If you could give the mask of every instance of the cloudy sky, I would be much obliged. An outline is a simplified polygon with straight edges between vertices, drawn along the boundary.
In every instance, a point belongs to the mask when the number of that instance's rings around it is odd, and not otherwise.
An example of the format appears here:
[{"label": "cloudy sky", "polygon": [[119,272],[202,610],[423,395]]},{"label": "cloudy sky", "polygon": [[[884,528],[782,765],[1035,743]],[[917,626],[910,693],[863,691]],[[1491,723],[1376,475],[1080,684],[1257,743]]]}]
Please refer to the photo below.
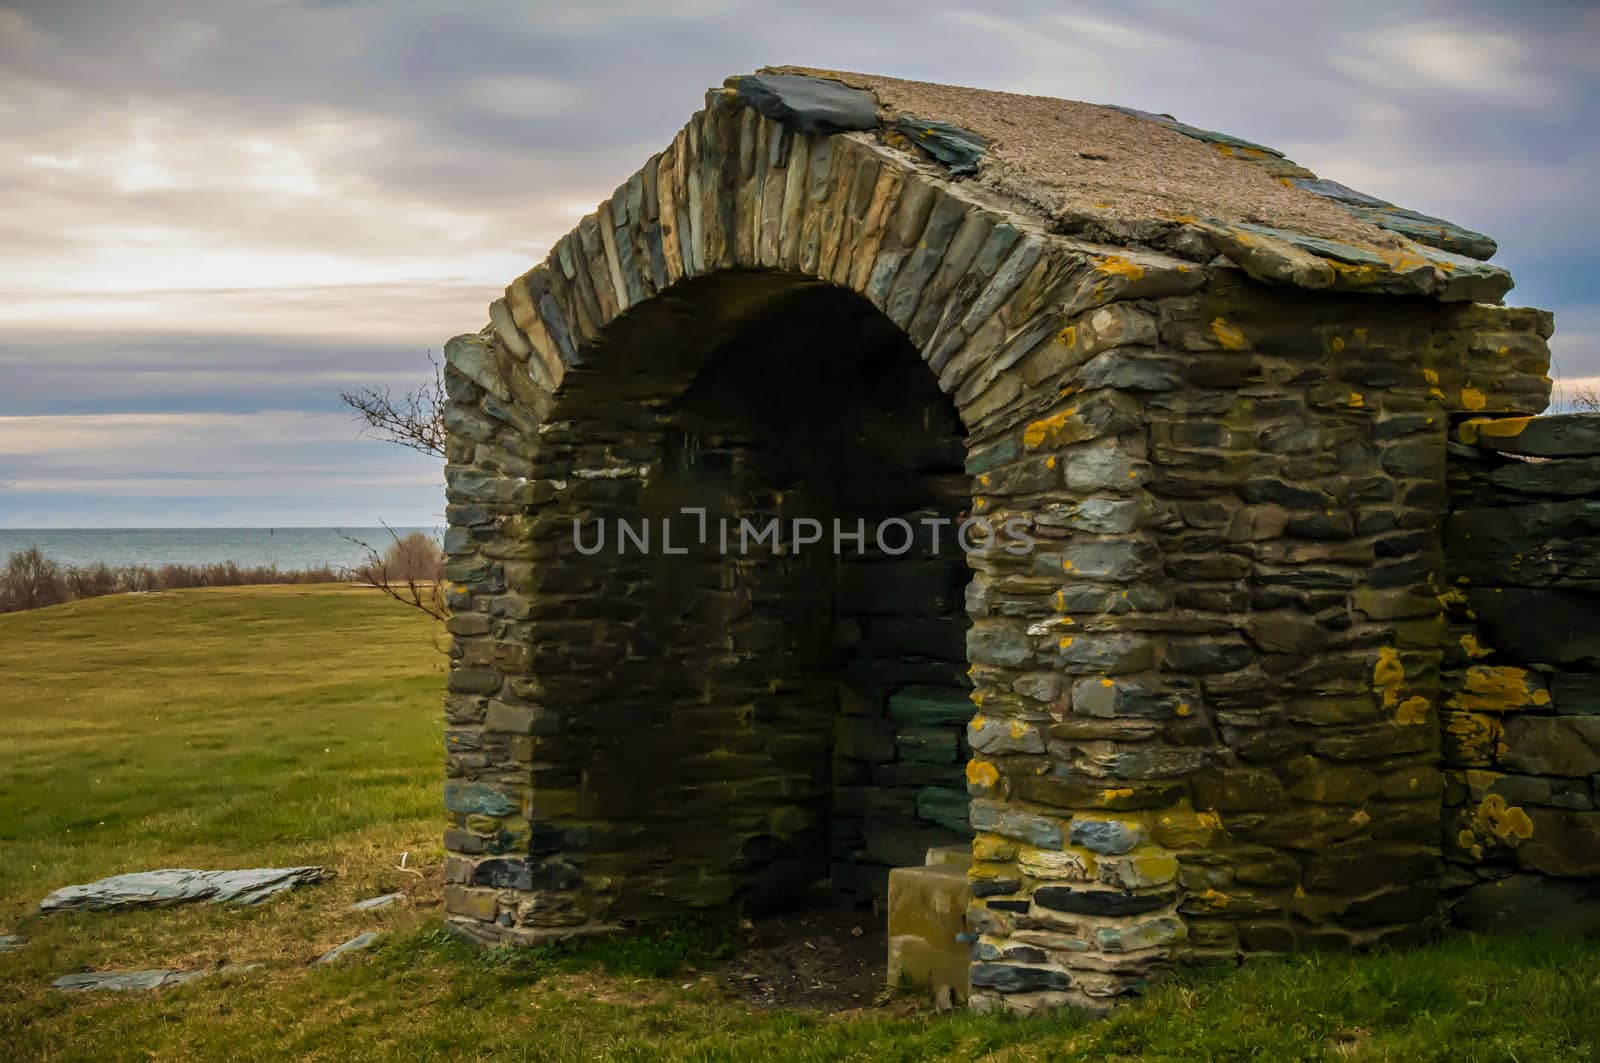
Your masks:
[{"label": "cloudy sky", "polygon": [[439,523],[442,473],[431,461],[362,437],[335,397],[340,387],[415,385],[447,336],[479,327],[488,301],[672,134],[724,75],[788,62],[1136,106],[1273,145],[1324,176],[1494,234],[1519,285],[1510,300],[1556,310],[1558,372],[1568,382],[1600,376],[1600,298],[1596,278],[1600,10],[1584,3],[1393,2],[1096,0],[577,0],[476,4],[448,0],[165,3],[155,0],[0,2],[0,486],[0,527]]}]

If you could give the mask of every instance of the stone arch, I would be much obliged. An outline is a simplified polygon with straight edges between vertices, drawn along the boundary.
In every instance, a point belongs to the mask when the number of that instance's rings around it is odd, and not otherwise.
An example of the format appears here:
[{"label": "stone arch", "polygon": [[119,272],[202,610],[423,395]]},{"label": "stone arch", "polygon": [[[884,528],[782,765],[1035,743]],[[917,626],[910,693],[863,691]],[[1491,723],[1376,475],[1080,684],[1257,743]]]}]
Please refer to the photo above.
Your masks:
[{"label": "stone arch", "polygon": [[[612,320],[680,282],[726,270],[779,271],[836,285],[861,294],[904,331],[958,403],[970,428],[978,431],[988,413],[1021,397],[1010,381],[994,388],[1004,370],[1046,347],[1066,316],[1054,300],[1073,283],[1093,288],[1080,307],[1115,299],[1139,279],[1144,267],[1121,256],[1074,254],[1047,234],[1041,219],[953,181],[937,168],[858,133],[807,133],[740,105],[732,89],[708,94],[707,108],[555,247],[546,261],[517,280],[490,309],[494,334],[509,355],[527,365],[524,402],[545,409],[572,369],[583,368]],[[1040,382],[1060,366],[1045,365],[1032,375]],[[1156,287],[1185,288],[1180,278],[1169,277]],[[1167,262],[1167,269],[1188,272],[1188,266]]]},{"label": "stone arch", "polygon": [[849,292],[914,349],[961,418],[972,512],[1024,521],[1033,550],[971,558],[966,649],[973,707],[965,732],[972,853],[969,918],[973,999],[1022,1009],[1066,1003],[1100,1007],[1170,960],[1399,940],[1420,933],[1439,912],[1440,736],[1428,709],[1438,697],[1442,618],[1436,581],[1446,430],[1452,414],[1533,412],[1545,404],[1548,321],[1494,304],[1510,282],[1500,270],[1416,245],[1373,250],[1185,215],[1087,223],[1001,182],[964,179],[947,143],[921,152],[916,130],[952,127],[887,120],[877,106],[794,107],[766,78],[718,88],[674,140],[490,306],[490,326],[446,345],[451,632],[447,895],[452,927],[486,941],[531,941],[611,929],[643,917],[617,900],[660,870],[653,854],[597,808],[583,765],[593,739],[576,713],[619,662],[594,631],[607,609],[604,584],[570,559],[571,515],[633,501],[624,487],[642,461],[632,432],[663,396],[626,390],[630,370],[653,370],[634,337],[677,328],[689,337],[663,353],[686,381],[721,338],[811,292]]}]

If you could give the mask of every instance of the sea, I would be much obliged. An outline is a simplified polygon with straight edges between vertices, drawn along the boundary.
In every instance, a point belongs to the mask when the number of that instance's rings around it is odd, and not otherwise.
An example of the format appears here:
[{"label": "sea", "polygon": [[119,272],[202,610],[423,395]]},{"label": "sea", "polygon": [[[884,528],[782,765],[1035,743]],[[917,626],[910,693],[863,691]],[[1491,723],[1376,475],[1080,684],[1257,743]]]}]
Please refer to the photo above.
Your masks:
[{"label": "sea", "polygon": [[286,570],[354,565],[366,559],[366,551],[351,539],[367,543],[381,551],[397,537],[417,530],[438,538],[443,532],[438,527],[320,527],[0,529],[0,564],[14,552],[36,546],[49,558],[66,566],[82,566],[102,562],[113,567],[234,562],[245,567],[273,565]]}]

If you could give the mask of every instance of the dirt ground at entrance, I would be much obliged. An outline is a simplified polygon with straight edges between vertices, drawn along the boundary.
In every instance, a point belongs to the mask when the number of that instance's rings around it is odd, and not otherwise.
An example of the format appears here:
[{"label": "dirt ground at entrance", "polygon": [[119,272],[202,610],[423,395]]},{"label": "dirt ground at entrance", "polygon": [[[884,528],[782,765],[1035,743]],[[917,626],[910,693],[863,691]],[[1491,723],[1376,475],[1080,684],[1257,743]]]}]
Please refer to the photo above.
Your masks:
[{"label": "dirt ground at entrance", "polygon": [[882,917],[867,909],[829,908],[790,913],[741,923],[737,935],[740,945],[738,953],[712,972],[733,996],[761,1008],[786,1008],[838,1012],[871,1007],[886,1000],[886,930]]}]

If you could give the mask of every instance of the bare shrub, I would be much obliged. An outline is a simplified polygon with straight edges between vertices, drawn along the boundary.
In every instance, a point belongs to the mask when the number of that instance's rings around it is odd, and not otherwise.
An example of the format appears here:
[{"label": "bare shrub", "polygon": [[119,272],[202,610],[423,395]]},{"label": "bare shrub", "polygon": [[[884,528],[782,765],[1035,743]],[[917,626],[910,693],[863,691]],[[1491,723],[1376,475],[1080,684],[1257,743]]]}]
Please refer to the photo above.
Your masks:
[{"label": "bare shrub", "polygon": [[382,560],[382,566],[389,579],[398,580],[418,580],[437,581],[443,578],[444,555],[438,542],[431,536],[423,532],[416,531],[397,538],[386,548]]},{"label": "bare shrub", "polygon": [[66,568],[64,577],[68,593],[72,599],[90,598],[117,593],[125,589],[120,578],[123,570],[114,569],[102,561],[88,566]]},{"label": "bare shrub", "polygon": [[346,535],[342,537],[365,551],[366,560],[348,572],[349,578],[379,590],[395,600],[420,610],[440,621],[448,618],[449,612],[445,597],[444,558],[442,547],[432,536],[422,532],[412,532],[400,537],[385,525],[393,541],[381,551],[368,542]]},{"label": "bare shrub", "polygon": [[156,569],[133,569],[142,586],[129,589],[164,590],[203,587],[218,587],[266,584],[297,584],[339,582],[345,578],[344,574],[326,566],[293,570],[281,569],[275,565],[243,567],[233,560],[196,565],[168,564]]},{"label": "bare shrub", "polygon": [[0,612],[36,608],[57,604],[69,600],[68,585],[59,565],[45,556],[36,545],[14,553],[8,558],[4,571],[0,573]]}]

